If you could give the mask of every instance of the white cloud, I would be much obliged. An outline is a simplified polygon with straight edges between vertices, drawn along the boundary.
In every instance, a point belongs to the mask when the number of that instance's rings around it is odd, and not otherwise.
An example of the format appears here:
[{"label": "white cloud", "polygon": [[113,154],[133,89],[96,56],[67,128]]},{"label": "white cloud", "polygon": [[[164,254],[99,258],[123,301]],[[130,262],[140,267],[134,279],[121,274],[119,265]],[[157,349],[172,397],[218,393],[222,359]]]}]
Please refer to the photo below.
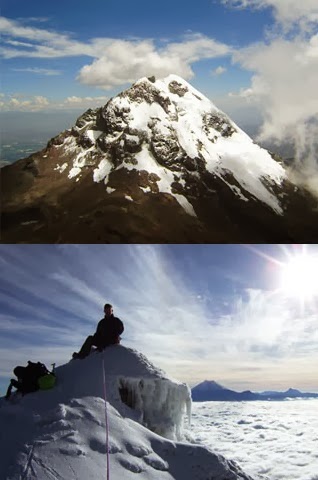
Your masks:
[{"label": "white cloud", "polygon": [[93,38],[85,43],[75,40],[69,35],[32,27],[26,27],[18,22],[0,17],[0,30],[2,34],[4,46],[0,48],[0,54],[6,59],[22,57],[35,58],[51,58],[71,56],[88,56],[94,59],[92,63],[83,66],[79,73],[78,78],[82,83],[107,89],[135,81],[141,77],[153,75],[161,77],[174,73],[188,79],[193,76],[192,64],[202,59],[219,57],[229,55],[231,51],[230,47],[201,34],[195,34],[187,35],[178,42],[166,43],[164,47],[156,46],[152,39],[121,40],[109,38]]},{"label": "white cloud", "polygon": [[304,0],[300,1],[296,0],[222,0],[222,3],[231,6],[241,8],[254,8],[259,9],[268,7],[272,8],[275,20],[287,29],[296,26],[302,29],[307,29],[314,25],[318,20],[318,5],[317,0]]},{"label": "white cloud", "polygon": [[316,36],[311,38],[309,42],[298,38],[292,40],[278,39],[274,40],[268,45],[260,43],[237,52],[234,56],[234,60],[244,68],[254,73],[251,85],[248,89],[242,91],[240,95],[249,97],[260,101],[266,112],[266,119],[262,131],[262,136],[280,138],[284,136],[298,124],[318,115],[318,93],[317,89],[318,81],[318,55],[315,49]]},{"label": "white cloud", "polygon": [[17,18],[18,21],[24,23],[31,23],[29,22],[38,23],[44,23],[49,21],[49,17],[21,17]]},{"label": "white cloud", "polygon": [[238,63],[245,69],[253,72],[251,84],[247,89],[241,91],[240,95],[256,102],[263,113],[264,118],[259,137],[259,141],[266,141],[289,142],[295,145],[299,173],[297,179],[311,189],[313,193],[317,193],[318,175],[318,125],[317,121],[318,115],[318,35],[313,35],[307,39],[303,36],[298,36],[292,39],[280,38],[274,38],[268,43],[259,43],[246,48],[234,54],[234,61]]},{"label": "white cloud", "polygon": [[121,85],[128,82],[132,82],[141,77],[154,75],[160,77],[166,76],[172,72],[188,79],[192,78],[194,74],[192,69],[191,64],[201,59],[208,58],[213,58],[230,54],[230,48],[207,37],[202,35],[193,35],[178,43],[171,43],[164,48],[157,48],[152,40],[144,40],[135,42],[118,40],[114,41],[105,47],[102,56],[95,60],[92,64],[84,66],[81,70],[78,78],[82,83],[97,86],[108,89],[116,85]]},{"label": "white cloud", "polygon": [[300,2],[293,0],[222,0],[223,4],[240,8],[272,8],[275,24],[267,34],[267,41],[254,44],[235,52],[233,56],[233,61],[252,73],[251,85],[239,92],[240,96],[256,106],[263,114],[263,121],[258,140],[267,144],[278,144],[293,145],[296,158],[296,170],[292,172],[295,181],[301,183],[318,197],[318,92],[317,88],[318,80],[318,5],[317,0],[305,0]]},{"label": "white cloud", "polygon": [[61,75],[61,71],[53,69],[38,68],[34,67],[33,68],[29,67],[31,68],[18,68],[12,69],[13,71],[30,73],[48,76],[52,76]]},{"label": "white cloud", "polygon": [[109,97],[105,96],[99,96],[95,97],[89,96],[84,97],[74,96],[59,100],[52,100],[42,96],[30,96],[19,94],[21,95],[10,96],[2,95],[0,101],[0,111],[18,111],[31,112],[53,110],[72,110],[70,109],[82,110],[90,108],[96,108],[104,105],[108,101]]},{"label": "white cloud", "polygon": [[94,97],[88,96],[84,97],[74,96],[70,96],[72,97],[68,97],[61,103],[65,106],[72,106],[77,107],[88,106],[95,107],[104,105],[108,100],[110,98],[106,96],[100,96]]},{"label": "white cloud", "polygon": [[[194,439],[238,463],[246,474],[250,475],[252,479],[291,480],[318,480],[318,459],[316,453],[316,434],[318,426],[317,405],[317,399],[297,400],[296,401],[252,402],[227,402],[193,403],[193,417],[190,434]],[[285,387],[280,383],[276,386],[269,378],[262,382],[262,372],[258,372],[258,380],[267,391],[269,386],[281,391]],[[230,386],[225,382],[225,387],[243,391],[240,387]],[[300,390],[308,391],[305,382]],[[286,386],[285,390],[293,385],[292,381]]]},{"label": "white cloud", "polygon": [[216,67],[213,71],[212,69],[211,74],[215,76],[219,76],[226,72],[227,70],[226,68],[222,66],[220,66]]},{"label": "white cloud", "polygon": [[[74,40],[68,35],[28,26],[24,26],[19,22],[4,17],[0,17],[0,31],[2,35],[2,43],[14,46],[18,48],[12,48],[5,46],[1,47],[0,52],[3,58],[7,59],[19,57],[48,58],[71,56],[78,56],[85,55],[94,56],[93,48],[91,44],[81,42]],[[13,38],[20,40],[11,40]]]},{"label": "white cloud", "polygon": [[49,102],[47,98],[39,95],[39,96],[28,97],[14,96],[6,97],[2,97],[2,100],[0,102],[0,110],[3,111],[38,111],[48,108]]}]

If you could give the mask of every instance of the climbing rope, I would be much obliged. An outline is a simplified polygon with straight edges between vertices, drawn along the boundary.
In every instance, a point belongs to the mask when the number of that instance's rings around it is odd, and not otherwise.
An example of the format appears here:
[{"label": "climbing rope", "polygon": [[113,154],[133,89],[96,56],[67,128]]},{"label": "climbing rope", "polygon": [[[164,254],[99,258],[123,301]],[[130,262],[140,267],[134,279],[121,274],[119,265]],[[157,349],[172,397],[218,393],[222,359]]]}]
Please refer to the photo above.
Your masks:
[{"label": "climbing rope", "polygon": [[108,421],[107,400],[106,380],[105,367],[105,361],[104,354],[102,358],[103,379],[104,398],[105,404],[105,416],[106,436],[106,454],[107,468],[106,479],[109,480],[110,476],[110,469],[109,448],[109,428]]}]

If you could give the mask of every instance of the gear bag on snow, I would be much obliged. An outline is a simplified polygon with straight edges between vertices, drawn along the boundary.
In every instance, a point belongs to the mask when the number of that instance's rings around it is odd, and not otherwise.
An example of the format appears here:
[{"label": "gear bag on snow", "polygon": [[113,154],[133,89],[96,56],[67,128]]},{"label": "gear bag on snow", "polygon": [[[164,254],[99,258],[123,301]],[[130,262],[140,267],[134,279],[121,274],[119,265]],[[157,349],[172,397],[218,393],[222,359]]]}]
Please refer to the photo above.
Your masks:
[{"label": "gear bag on snow", "polygon": [[48,389],[53,387],[56,379],[54,371],[54,363],[52,372],[50,372],[44,364],[40,362],[35,363],[28,360],[28,365],[25,367],[19,366],[15,367],[13,371],[18,380],[11,379],[10,384],[7,391],[6,398],[8,399],[11,394],[12,387],[14,387],[23,395],[36,391],[40,389]]}]

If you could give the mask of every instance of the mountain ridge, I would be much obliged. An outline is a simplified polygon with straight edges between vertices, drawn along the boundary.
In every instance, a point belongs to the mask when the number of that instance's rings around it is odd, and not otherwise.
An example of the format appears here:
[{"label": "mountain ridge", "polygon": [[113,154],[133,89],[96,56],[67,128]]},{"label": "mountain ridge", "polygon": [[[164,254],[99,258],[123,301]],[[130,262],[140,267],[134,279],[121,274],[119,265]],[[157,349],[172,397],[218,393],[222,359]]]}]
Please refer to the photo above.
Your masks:
[{"label": "mountain ridge", "polygon": [[214,381],[208,381],[206,380],[191,388],[192,398],[193,401],[225,401],[270,400],[283,400],[287,398],[318,398],[318,393],[302,392],[296,389],[290,388],[284,392],[274,391],[254,392],[247,390],[242,392],[238,392],[224,387]]}]

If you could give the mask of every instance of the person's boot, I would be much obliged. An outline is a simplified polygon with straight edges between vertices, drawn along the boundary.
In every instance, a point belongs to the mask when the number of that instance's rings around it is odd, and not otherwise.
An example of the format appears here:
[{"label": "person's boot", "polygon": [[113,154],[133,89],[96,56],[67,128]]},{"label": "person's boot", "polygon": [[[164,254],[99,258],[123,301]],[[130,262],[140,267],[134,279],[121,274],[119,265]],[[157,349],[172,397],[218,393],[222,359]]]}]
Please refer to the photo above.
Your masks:
[{"label": "person's boot", "polygon": [[9,386],[6,393],[5,398],[7,401],[10,398],[12,390],[13,385],[12,384],[12,380],[11,378]]},{"label": "person's boot", "polygon": [[72,355],[72,359],[82,359],[86,358],[87,355],[82,354],[79,352],[74,352]]}]

